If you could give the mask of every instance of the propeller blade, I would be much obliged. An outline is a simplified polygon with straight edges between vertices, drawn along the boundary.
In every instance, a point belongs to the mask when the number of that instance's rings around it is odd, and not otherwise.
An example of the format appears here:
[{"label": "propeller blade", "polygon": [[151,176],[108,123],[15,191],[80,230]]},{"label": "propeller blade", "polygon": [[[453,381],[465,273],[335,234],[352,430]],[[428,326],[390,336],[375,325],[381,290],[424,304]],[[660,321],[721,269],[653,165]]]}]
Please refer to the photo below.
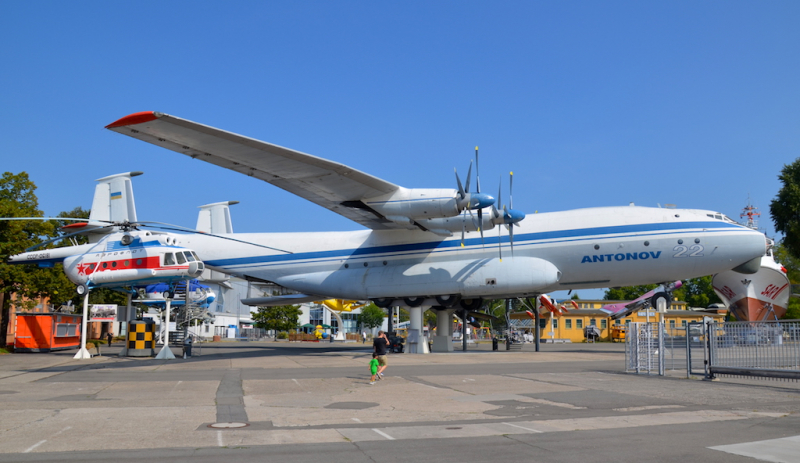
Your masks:
[{"label": "propeller blade", "polygon": [[[69,238],[78,235],[86,233],[84,230],[79,230],[81,231],[74,232],[64,235],[63,235],[44,241],[26,249],[24,252],[30,252],[40,248],[54,242]],[[98,228],[98,229],[114,227],[116,225],[112,224],[113,225],[108,225],[104,227]]]},{"label": "propeller blade", "polygon": [[482,219],[483,221],[482,213],[482,209],[478,209],[477,213],[478,219],[478,229],[481,235],[482,246],[483,244],[484,246],[484,236],[482,224],[483,224]]},{"label": "propeller blade", "polygon": [[513,242],[514,229],[513,224],[508,228],[509,234],[510,246],[512,258],[513,258],[514,254],[514,244],[513,246],[514,240]]},{"label": "propeller blade", "polygon": [[465,231],[465,215],[463,211],[462,210],[461,216],[462,214],[462,224],[461,243],[461,247],[464,247]]},{"label": "propeller blade", "polygon": [[459,195],[459,198],[463,200],[466,196],[466,192],[463,187],[460,179],[456,169],[454,168],[455,175],[456,177]]},{"label": "propeller blade", "polygon": [[502,261],[502,233],[501,229],[502,227],[498,225],[497,227],[498,229],[498,245],[499,259],[501,263]]},{"label": "propeller blade", "polygon": [[[289,254],[293,254],[293,252],[251,242],[229,237],[204,232],[184,227],[160,222],[137,222],[135,223],[147,227],[173,231],[178,231],[201,234],[221,239],[224,239],[232,241],[272,250]],[[147,224],[157,224],[155,225],[149,225]]]},{"label": "propeller blade", "polygon": [[[501,226],[497,224],[498,232],[498,246],[499,258],[502,262],[502,235]],[[498,186],[498,195],[496,200],[497,208],[501,207],[500,206],[501,200],[502,176]]]},{"label": "propeller blade", "polygon": [[477,193],[480,193],[479,169],[478,156],[478,146],[476,146],[475,149],[475,156],[476,176],[476,181]]},{"label": "propeller blade", "polygon": [[470,165],[469,165],[467,177],[466,181],[465,190],[468,194],[471,181],[471,177],[472,161],[470,161]]},{"label": "propeller blade", "polygon": [[509,208],[513,210],[513,172],[514,171],[510,172],[510,176],[509,195]]}]

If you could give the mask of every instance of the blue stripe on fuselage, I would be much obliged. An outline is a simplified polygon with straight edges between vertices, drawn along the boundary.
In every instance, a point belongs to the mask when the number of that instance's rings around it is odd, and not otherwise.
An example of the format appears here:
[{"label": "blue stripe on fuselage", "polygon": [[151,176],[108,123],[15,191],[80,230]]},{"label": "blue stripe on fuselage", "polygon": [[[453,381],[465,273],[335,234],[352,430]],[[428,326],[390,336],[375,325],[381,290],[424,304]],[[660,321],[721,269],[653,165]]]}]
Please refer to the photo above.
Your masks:
[{"label": "blue stripe on fuselage", "polygon": [[[271,263],[284,263],[307,260],[320,261],[348,258],[387,257],[423,251],[428,252],[439,252],[461,247],[461,240],[454,240],[433,241],[394,245],[386,245],[349,249],[342,249],[280,255],[269,255],[204,261],[208,266],[225,267]],[[617,237],[636,236],[645,236],[649,234],[670,234],[683,233],[697,229],[712,231],[747,230],[741,226],[724,222],[685,222],[681,223],[662,223],[616,226],[528,233],[515,236],[515,245],[520,246],[526,242],[556,240],[563,242],[603,238],[603,235],[620,235]],[[501,237],[486,237],[485,239],[477,238],[465,239],[464,247],[497,244],[501,242]],[[508,236],[503,236],[502,242],[509,243]]]}]

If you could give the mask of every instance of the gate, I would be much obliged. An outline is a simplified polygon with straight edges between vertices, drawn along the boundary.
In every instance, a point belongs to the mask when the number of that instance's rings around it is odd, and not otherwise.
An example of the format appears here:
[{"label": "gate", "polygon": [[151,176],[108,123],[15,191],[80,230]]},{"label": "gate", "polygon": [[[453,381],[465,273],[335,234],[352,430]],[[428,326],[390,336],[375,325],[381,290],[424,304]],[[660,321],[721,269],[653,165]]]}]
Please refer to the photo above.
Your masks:
[{"label": "gate", "polygon": [[771,322],[732,322],[707,324],[709,361],[707,377],[713,378],[717,375],[727,375],[796,380],[800,379],[800,321],[773,321]]},{"label": "gate", "polygon": [[648,323],[636,322],[630,324],[626,338],[626,371],[638,373],[655,374],[664,375],[664,333],[663,324],[657,323]]},{"label": "gate", "polygon": [[666,370],[676,371],[677,370],[686,371],[687,377],[694,375],[705,376],[706,372],[705,366],[706,362],[704,327],[703,323],[695,322],[679,327],[668,327],[663,323],[630,323],[626,340],[626,371],[638,373],[665,375]]}]

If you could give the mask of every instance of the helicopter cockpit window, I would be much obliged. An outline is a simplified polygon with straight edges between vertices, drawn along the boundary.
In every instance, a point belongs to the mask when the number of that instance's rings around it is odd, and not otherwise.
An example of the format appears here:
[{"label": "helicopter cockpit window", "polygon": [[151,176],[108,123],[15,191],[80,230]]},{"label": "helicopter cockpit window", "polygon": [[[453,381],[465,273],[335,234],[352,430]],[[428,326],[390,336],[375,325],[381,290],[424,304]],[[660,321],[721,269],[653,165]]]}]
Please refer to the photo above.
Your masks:
[{"label": "helicopter cockpit window", "polygon": [[174,258],[173,253],[165,253],[164,256],[164,265],[167,266],[171,265],[175,265],[175,261]]},{"label": "helicopter cockpit window", "polygon": [[201,260],[194,251],[191,251],[192,254],[197,261],[200,261]]},{"label": "helicopter cockpit window", "polygon": [[175,253],[178,264],[185,264],[186,262],[186,260],[184,256],[181,252],[177,252]]},{"label": "helicopter cockpit window", "polygon": [[185,255],[188,262],[192,262],[196,260],[192,254],[192,253],[188,251],[184,251],[184,255]]}]

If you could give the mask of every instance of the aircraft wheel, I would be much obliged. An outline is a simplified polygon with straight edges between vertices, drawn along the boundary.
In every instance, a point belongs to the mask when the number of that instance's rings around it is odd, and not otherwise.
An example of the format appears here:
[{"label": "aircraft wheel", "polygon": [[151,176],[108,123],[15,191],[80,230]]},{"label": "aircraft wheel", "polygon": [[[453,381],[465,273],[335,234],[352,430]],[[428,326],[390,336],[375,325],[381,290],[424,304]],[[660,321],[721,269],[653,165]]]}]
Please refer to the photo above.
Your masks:
[{"label": "aircraft wheel", "polygon": [[88,289],[85,285],[81,284],[76,286],[76,290],[77,294],[81,295],[85,295],[87,293]]},{"label": "aircraft wheel", "polygon": [[669,308],[670,299],[668,293],[664,292],[660,292],[653,295],[650,300],[651,306],[653,309],[657,310],[658,306],[657,304],[658,300],[663,298],[666,302],[667,308],[668,310]]},{"label": "aircraft wheel", "polygon": [[468,311],[473,311],[479,309],[483,301],[481,298],[477,298],[473,299],[462,299],[460,302],[460,306],[464,309]]},{"label": "aircraft wheel", "polygon": [[385,308],[390,307],[394,299],[390,298],[377,298],[379,299],[374,299],[372,300],[375,305],[380,308]]},{"label": "aircraft wheel", "polygon": [[405,304],[409,307],[419,307],[423,302],[425,298],[423,297],[413,297],[411,298],[404,298],[404,300]]},{"label": "aircraft wheel", "polygon": [[440,305],[448,308],[454,306],[460,302],[461,298],[457,293],[452,295],[436,296],[436,300]]}]

